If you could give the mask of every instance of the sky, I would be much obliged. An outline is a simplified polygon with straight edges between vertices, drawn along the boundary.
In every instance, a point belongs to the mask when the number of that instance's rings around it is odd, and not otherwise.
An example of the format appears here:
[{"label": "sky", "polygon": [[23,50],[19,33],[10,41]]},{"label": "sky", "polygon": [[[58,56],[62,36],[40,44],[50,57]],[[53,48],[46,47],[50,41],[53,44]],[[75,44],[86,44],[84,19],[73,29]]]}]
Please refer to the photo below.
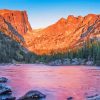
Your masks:
[{"label": "sky", "polygon": [[19,10],[26,10],[28,15],[29,21],[32,27],[32,28],[36,29],[39,28],[43,28],[48,26],[54,23],[58,20],[63,17],[66,18],[67,18],[68,15],[72,15],[77,16],[81,15],[84,16],[91,13],[98,14],[100,14],[100,0],[0,0],[0,9],[4,9]]}]

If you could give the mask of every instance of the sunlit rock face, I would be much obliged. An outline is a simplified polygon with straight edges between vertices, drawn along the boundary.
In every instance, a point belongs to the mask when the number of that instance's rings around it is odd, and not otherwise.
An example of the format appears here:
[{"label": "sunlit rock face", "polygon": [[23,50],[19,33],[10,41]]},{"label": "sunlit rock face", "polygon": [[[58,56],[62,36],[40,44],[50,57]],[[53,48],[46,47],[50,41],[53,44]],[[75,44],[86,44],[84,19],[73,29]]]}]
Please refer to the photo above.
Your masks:
[{"label": "sunlit rock face", "polygon": [[[29,31],[33,30],[32,29],[29,22],[28,21],[28,17],[26,11],[21,11],[7,10],[0,10],[0,16],[2,16],[5,21],[12,25],[15,30],[22,35],[28,32]],[[6,24],[5,27],[6,28],[7,28]]]},{"label": "sunlit rock face", "polygon": [[68,16],[68,18],[61,18],[59,21],[52,25],[47,27],[47,28],[41,30],[36,33],[35,33],[31,36],[25,36],[28,47],[29,50],[38,54],[48,54],[60,52],[66,52],[66,50],[71,49],[77,46],[79,47],[82,46],[83,41],[87,41],[89,39],[100,38],[100,15],[90,14],[84,17],[80,16],[76,17],[72,15]]},{"label": "sunlit rock face", "polygon": [[[59,20],[54,24],[47,27],[43,29],[36,30],[32,29],[29,22],[28,21],[28,17],[26,11],[22,11],[6,10],[0,10],[0,31],[4,33],[10,37],[18,42],[22,43],[25,47],[26,48],[30,51],[40,55],[45,54],[49,54],[61,52],[65,52],[70,49],[77,48],[83,46],[83,42],[92,39],[96,39],[100,40],[100,15],[93,14],[89,14],[86,16],[85,17],[81,16],[76,17],[72,15],[71,15],[66,18],[62,18]],[[21,42],[25,42],[23,43]]]},{"label": "sunlit rock face", "polygon": [[2,32],[6,35],[14,40],[16,40],[18,42],[23,43],[24,42],[24,38],[16,31],[12,25],[8,22],[0,15],[0,32]]},{"label": "sunlit rock face", "polygon": [[25,39],[24,39],[23,35],[28,33],[28,32],[32,31],[31,27],[28,21],[27,15],[25,11],[20,11],[4,10],[0,10],[0,63],[13,63],[25,61],[25,57],[29,52],[26,47]]}]

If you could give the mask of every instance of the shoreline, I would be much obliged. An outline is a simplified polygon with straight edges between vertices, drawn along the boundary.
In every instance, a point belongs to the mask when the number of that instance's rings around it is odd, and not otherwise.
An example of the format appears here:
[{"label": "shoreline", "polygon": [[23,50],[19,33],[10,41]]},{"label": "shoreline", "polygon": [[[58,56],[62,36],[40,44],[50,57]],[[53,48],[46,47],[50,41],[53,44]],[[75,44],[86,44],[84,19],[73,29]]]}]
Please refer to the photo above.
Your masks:
[{"label": "shoreline", "polygon": [[64,64],[58,65],[52,65],[44,63],[15,63],[17,64],[11,63],[0,63],[0,66],[7,66],[8,64],[8,66],[12,65],[15,66],[28,65],[35,65],[33,66],[37,65],[46,66],[55,67],[60,66],[64,67],[71,66],[81,66],[94,67],[100,67],[100,66],[94,65],[84,65],[86,64],[82,65],[83,64],[76,65],[78,64],[74,65],[73,64],[67,65],[62,65]]}]

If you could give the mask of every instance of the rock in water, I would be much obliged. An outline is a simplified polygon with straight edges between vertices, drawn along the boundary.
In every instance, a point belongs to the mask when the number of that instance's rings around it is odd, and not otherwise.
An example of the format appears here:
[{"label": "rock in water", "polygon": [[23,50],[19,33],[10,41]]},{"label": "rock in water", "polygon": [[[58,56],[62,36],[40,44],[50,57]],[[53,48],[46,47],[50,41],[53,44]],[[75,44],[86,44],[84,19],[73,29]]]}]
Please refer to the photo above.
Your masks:
[{"label": "rock in water", "polygon": [[86,100],[100,100],[100,95],[96,94],[95,95],[89,96],[88,95]]},{"label": "rock in water", "polygon": [[0,100],[16,100],[16,97],[14,97],[10,95],[2,95],[1,97],[0,95]]},{"label": "rock in water", "polygon": [[4,83],[8,81],[8,79],[4,77],[1,77],[0,79],[0,83]]},{"label": "rock in water", "polygon": [[0,84],[0,95],[11,94],[12,94],[12,91],[10,87],[3,84]]},{"label": "rock in water", "polygon": [[22,97],[17,100],[39,100],[43,98],[46,98],[46,95],[45,95],[40,92],[36,90],[32,90],[27,93]]},{"label": "rock in water", "polygon": [[0,84],[0,100],[15,100],[17,98],[12,96],[12,91],[10,87],[6,85],[2,84]]},{"label": "rock in water", "polygon": [[73,100],[73,97],[68,97],[67,100]]}]

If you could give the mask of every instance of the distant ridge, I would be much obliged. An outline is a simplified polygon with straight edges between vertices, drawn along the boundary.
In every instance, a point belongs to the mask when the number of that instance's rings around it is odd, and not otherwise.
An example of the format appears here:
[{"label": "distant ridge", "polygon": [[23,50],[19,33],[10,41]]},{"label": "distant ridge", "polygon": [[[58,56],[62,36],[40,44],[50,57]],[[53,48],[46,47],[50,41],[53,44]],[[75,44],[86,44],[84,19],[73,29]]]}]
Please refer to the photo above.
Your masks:
[{"label": "distant ridge", "polygon": [[[68,16],[67,19],[63,18],[62,18],[59,20],[54,24],[37,32],[38,34],[35,33],[35,34],[31,36],[27,36],[26,34],[25,39],[27,42],[28,48],[29,50],[38,54],[47,54],[61,52],[65,52],[69,49],[71,49],[77,46],[77,47],[81,45],[82,46],[83,41],[87,41],[88,39],[92,39],[96,37],[96,38],[100,38],[100,15],[92,14],[88,14],[87,16],[83,17],[81,16],[75,17],[72,15]],[[84,39],[83,37],[84,35]]]}]

